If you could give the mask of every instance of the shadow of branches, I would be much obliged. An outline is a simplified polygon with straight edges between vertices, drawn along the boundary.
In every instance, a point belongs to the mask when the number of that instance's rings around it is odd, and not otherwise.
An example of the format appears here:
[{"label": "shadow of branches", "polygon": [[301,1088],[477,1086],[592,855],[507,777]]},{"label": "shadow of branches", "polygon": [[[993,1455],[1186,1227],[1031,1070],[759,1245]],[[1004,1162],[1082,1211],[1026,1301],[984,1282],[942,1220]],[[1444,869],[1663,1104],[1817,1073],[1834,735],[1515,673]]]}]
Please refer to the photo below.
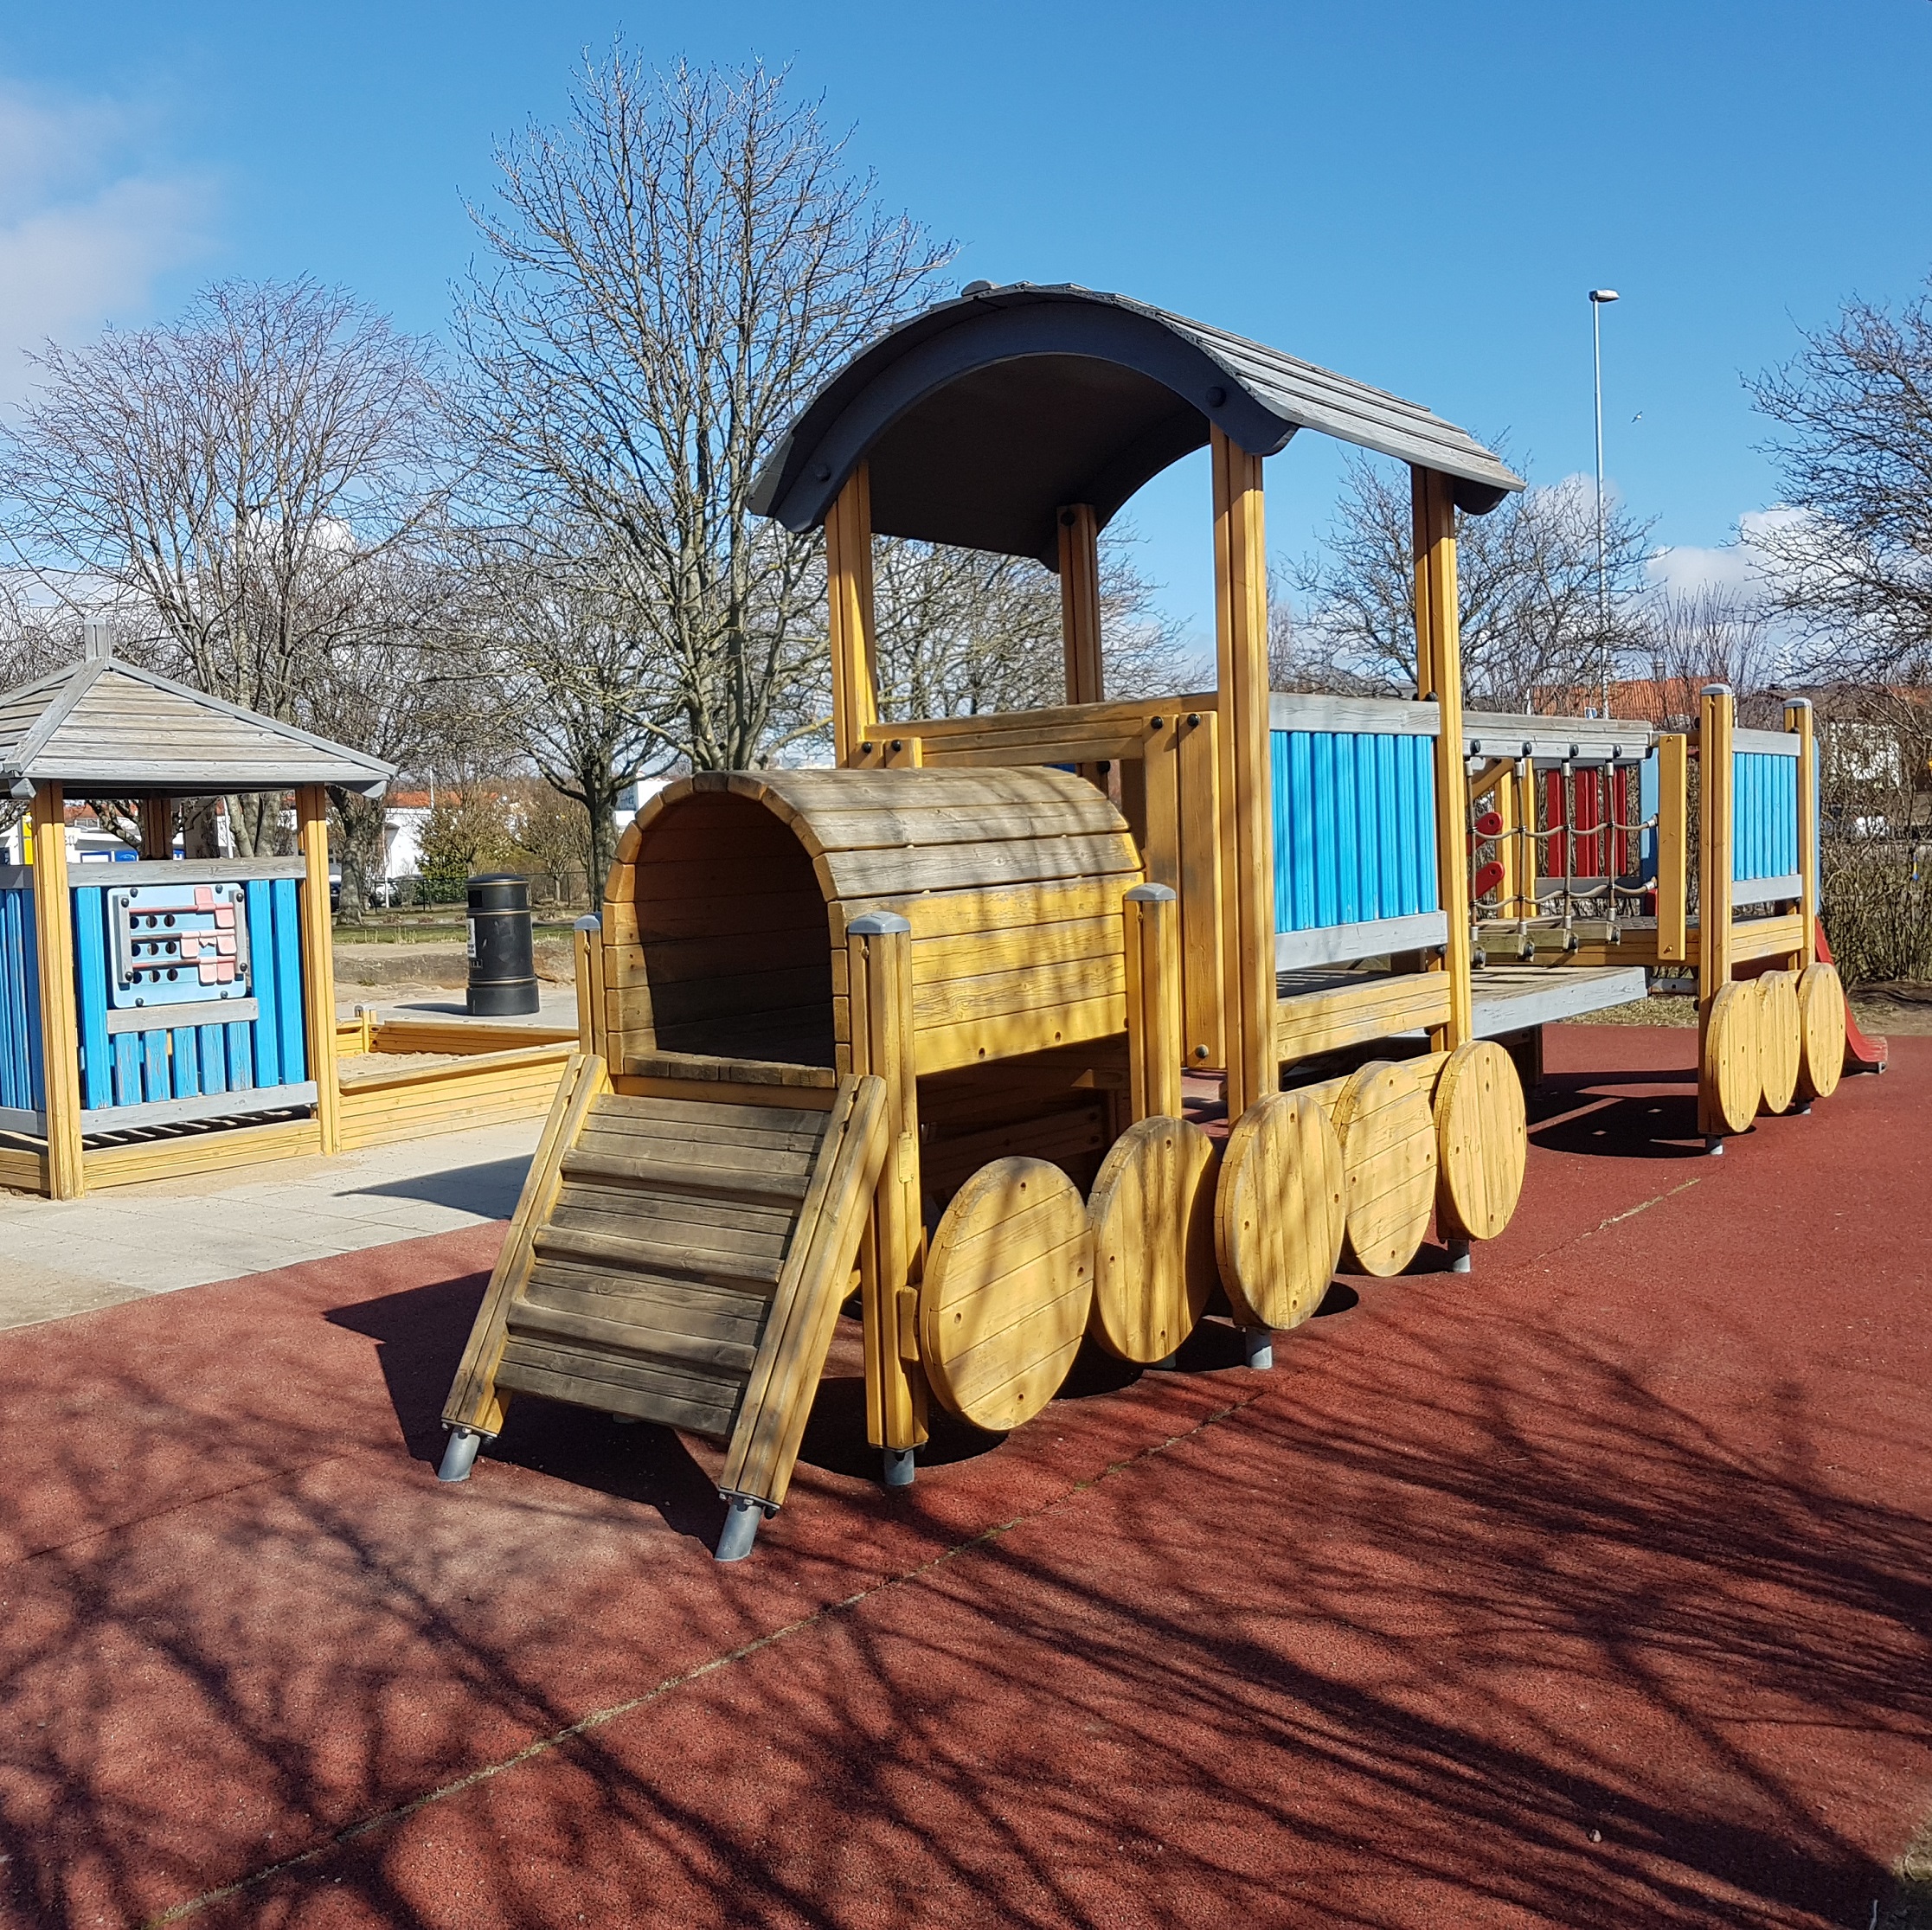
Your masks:
[{"label": "shadow of branches", "polygon": [[[1801,1332],[1786,1335],[1719,1385],[1589,1324],[1513,1317],[1441,1275],[1377,1288],[1287,1342],[1279,1372],[1151,1375],[1058,1404],[998,1451],[929,1470],[896,1501],[860,1481],[850,1376],[835,1377],[799,1491],[742,1571],[717,1571],[699,1539],[702,1472],[673,1436],[573,1418],[577,1459],[552,1465],[541,1408],[521,1462],[487,1464],[467,1491],[439,1490],[421,1459],[477,1282],[297,1309],[219,1374],[166,1356],[43,1348],[26,1427],[9,1422],[0,1834],[12,1912],[23,1921],[139,1923],[243,1876],[260,1879],[200,1918],[279,1925],[831,1924],[1603,1926],[1859,1924],[1884,1890],[1884,1820],[1929,1772],[1932,1532],[1911,1495],[1845,1470],[1897,1463],[1916,1385],[1903,1356],[1870,1401],[1852,1404]],[[539,1754],[410,1815],[337,1837],[549,1738]]]}]

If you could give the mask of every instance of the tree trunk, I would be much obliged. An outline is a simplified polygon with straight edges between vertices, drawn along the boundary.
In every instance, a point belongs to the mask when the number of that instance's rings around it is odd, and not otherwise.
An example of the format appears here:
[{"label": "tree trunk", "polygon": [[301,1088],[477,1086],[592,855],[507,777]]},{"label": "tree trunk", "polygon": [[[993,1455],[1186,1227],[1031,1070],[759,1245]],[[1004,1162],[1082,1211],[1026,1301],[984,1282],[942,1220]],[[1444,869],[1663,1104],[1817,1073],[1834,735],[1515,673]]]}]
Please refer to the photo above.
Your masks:
[{"label": "tree trunk", "polygon": [[341,866],[339,907],[341,917],[360,920],[368,911],[373,882],[381,872],[387,800],[371,800],[354,792],[331,786],[330,799],[340,843],[331,841]]},{"label": "tree trunk", "polygon": [[184,799],[181,807],[184,857],[189,859],[215,858],[221,856],[217,832],[216,800],[213,796]]}]

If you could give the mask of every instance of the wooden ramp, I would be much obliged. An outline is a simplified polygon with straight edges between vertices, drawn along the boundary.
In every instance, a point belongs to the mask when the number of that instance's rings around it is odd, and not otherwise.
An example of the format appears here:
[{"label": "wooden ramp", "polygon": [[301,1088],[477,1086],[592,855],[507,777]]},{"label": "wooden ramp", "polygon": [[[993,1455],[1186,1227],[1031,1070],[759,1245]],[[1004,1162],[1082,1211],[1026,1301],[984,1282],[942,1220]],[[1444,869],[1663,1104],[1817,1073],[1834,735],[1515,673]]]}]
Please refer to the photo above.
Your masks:
[{"label": "wooden ramp", "polygon": [[497,1433],[510,1395],[527,1393],[713,1436],[729,1443],[720,1491],[732,1505],[720,1558],[748,1553],[757,1522],[782,1503],[885,1155],[885,1089],[881,1079],[788,1068],[806,1086],[647,1080],[621,1081],[645,1092],[616,1091],[602,1059],[577,1054],[567,1068],[443,1414],[453,1437],[443,1477],[462,1479],[481,1440]]}]

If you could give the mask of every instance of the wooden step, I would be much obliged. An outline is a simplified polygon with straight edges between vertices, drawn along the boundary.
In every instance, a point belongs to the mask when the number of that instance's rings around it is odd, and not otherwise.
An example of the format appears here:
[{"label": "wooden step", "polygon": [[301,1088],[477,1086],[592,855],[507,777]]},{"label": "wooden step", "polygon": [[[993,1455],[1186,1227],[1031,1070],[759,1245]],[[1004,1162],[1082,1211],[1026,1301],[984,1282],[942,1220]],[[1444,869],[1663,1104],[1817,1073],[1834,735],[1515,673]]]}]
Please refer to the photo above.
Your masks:
[{"label": "wooden step", "polygon": [[748,1202],[768,1201],[793,1204],[802,1202],[810,1185],[810,1170],[801,1156],[794,1170],[738,1169],[636,1154],[619,1154],[579,1149],[566,1155],[561,1167],[565,1181],[595,1181],[622,1187],[666,1191],[687,1196]]},{"label": "wooden step", "polygon": [[610,1352],[640,1356],[724,1375],[748,1376],[756,1359],[756,1343],[638,1324],[630,1320],[594,1318],[527,1300],[514,1310],[508,1324],[511,1336],[537,1335],[564,1341],[584,1343]]},{"label": "wooden step", "polygon": [[578,1260],[622,1268],[632,1268],[664,1278],[683,1278],[751,1286],[767,1292],[775,1289],[782,1271],[780,1260],[764,1261],[698,1250],[690,1243],[673,1239],[658,1240],[592,1233],[578,1229],[547,1226],[537,1228],[533,1244],[537,1256]]}]

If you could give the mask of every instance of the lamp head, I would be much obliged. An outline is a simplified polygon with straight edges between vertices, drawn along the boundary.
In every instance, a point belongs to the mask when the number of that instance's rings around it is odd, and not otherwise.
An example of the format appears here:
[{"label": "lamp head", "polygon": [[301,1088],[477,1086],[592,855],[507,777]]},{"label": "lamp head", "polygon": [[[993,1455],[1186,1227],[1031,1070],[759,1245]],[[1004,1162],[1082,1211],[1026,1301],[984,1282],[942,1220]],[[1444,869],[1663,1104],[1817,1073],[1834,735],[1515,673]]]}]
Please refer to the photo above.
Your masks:
[{"label": "lamp head", "polygon": [[1613,289],[1594,289],[1589,292],[1589,298],[1594,304],[1604,304],[1615,302],[1620,298],[1618,292]]}]

